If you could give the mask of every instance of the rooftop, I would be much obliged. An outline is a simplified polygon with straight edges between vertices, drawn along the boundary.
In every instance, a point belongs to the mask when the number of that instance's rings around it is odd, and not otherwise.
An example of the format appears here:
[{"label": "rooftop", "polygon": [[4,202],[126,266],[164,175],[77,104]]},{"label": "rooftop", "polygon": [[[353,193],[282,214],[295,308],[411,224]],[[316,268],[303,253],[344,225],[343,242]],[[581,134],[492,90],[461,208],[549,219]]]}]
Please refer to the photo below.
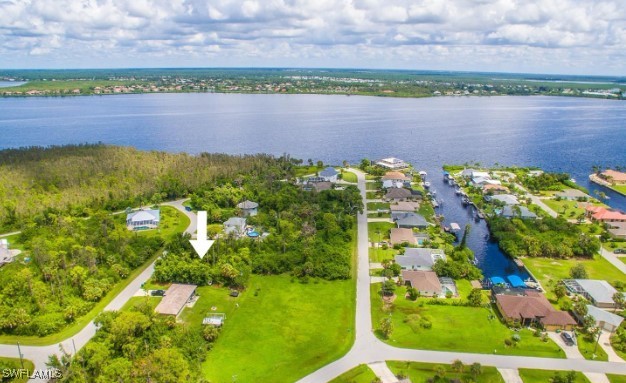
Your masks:
[{"label": "rooftop", "polygon": [[335,168],[331,167],[327,167],[318,174],[322,177],[331,177],[335,176],[339,174],[337,170]]},{"label": "rooftop", "polygon": [[426,291],[435,293],[440,294],[442,290],[442,286],[440,281],[436,273],[432,271],[410,270],[402,270],[401,274],[404,281],[408,281],[412,287],[420,291]]},{"label": "rooftop", "polygon": [[258,207],[258,203],[252,201],[246,200],[237,205],[238,208],[243,209],[254,209]]},{"label": "rooftop", "polygon": [[160,210],[138,210],[140,211],[133,212],[127,215],[127,221],[129,220],[133,222],[150,221],[159,221],[160,217]]},{"label": "rooftop", "polygon": [[598,322],[603,322],[608,323],[618,328],[624,320],[624,318],[620,316],[606,311],[596,307],[592,305],[587,305],[587,313],[593,317]]},{"label": "rooftop", "polygon": [[440,259],[446,260],[445,254],[442,249],[424,248],[410,248],[406,247],[404,255],[395,255],[395,262],[405,269],[426,269],[430,270],[436,261]]},{"label": "rooftop", "polygon": [[581,279],[575,279],[573,280],[564,280],[565,285],[569,287],[571,285],[571,281],[573,281],[582,291],[590,296],[594,301],[598,303],[613,304],[614,302],[612,297],[617,291],[614,287],[610,285],[607,281],[603,280]]},{"label": "rooftop", "polygon": [[165,293],[164,297],[155,308],[156,313],[168,315],[178,315],[182,310],[195,291],[197,287],[196,285],[182,284],[172,284]]},{"label": "rooftop", "polygon": [[396,244],[400,244],[406,242],[413,245],[417,244],[417,240],[413,233],[412,229],[406,228],[391,228],[390,239],[392,245]]}]

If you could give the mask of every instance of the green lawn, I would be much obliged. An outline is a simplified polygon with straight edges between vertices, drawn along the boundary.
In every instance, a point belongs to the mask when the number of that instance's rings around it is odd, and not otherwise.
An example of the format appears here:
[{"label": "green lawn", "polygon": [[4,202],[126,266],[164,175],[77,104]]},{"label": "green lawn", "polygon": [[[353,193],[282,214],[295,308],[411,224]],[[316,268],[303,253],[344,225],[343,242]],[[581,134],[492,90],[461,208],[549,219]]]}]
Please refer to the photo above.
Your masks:
[{"label": "green lawn", "polygon": [[376,249],[377,248],[369,248],[369,258],[370,262],[378,263],[383,261],[385,259],[392,259],[398,254],[398,250],[394,250],[393,248],[384,249],[380,248]]},{"label": "green lawn", "polygon": [[567,219],[576,219],[580,215],[585,213],[584,209],[576,206],[580,203],[575,201],[563,200],[559,201],[551,199],[546,199],[541,201],[556,212],[561,216]]},{"label": "green lawn", "polygon": [[120,311],[128,311],[132,308],[139,306],[145,303],[149,303],[147,304],[154,309],[159,303],[163,299],[161,297],[144,296],[146,297],[133,297],[124,305]]},{"label": "green lawn", "polygon": [[367,208],[369,212],[375,211],[379,209],[384,210],[390,210],[390,203],[380,202],[369,202],[371,203],[367,203]]},{"label": "green lawn", "polygon": [[613,185],[615,186],[611,186],[611,188],[623,194],[624,195],[626,195],[626,185]]},{"label": "green lawn", "polygon": [[198,326],[203,316],[215,305],[216,311],[226,313],[225,326],[202,367],[206,380],[217,382],[231,382],[235,375],[238,382],[292,382],[340,357],[348,351],[354,340],[355,285],[354,280],[338,281],[312,281],[307,284],[291,281],[291,276],[261,276],[253,275],[245,292],[235,299],[228,296],[228,290],[215,287],[203,287],[198,289],[200,299],[192,310],[186,309],[181,317],[193,326]]},{"label": "green lawn", "polygon": [[360,365],[329,381],[329,383],[371,383],[376,377],[372,370],[366,365]]},{"label": "green lawn", "polygon": [[366,190],[371,191],[380,190],[378,189],[382,186],[380,183],[374,182],[367,182],[366,185]]},{"label": "green lawn", "polygon": [[[583,333],[577,336],[577,344],[580,352],[586,359],[602,361],[608,361],[608,356],[604,350],[598,345],[596,348],[596,342],[587,340]],[[594,349],[596,357],[593,359]]]},{"label": "green lawn", "polygon": [[[557,372],[557,371],[543,370],[530,369],[526,369],[520,368],[518,371],[524,383],[543,383],[550,382]],[[580,372],[576,372],[576,383],[589,383],[589,380]],[[562,377],[568,372],[562,371],[558,372]]]},{"label": "green lawn", "polygon": [[380,199],[381,197],[381,195],[374,191],[367,191],[366,194],[366,199]]},{"label": "green lawn", "polygon": [[[23,377],[10,379],[1,377],[6,373],[11,373],[7,370],[21,370],[22,366],[19,358],[12,358],[0,357],[0,376],[0,381],[3,382],[21,383],[25,383],[29,381],[28,375]],[[23,360],[24,367],[29,373],[29,375],[33,373],[34,369],[34,365],[31,361],[27,360]],[[19,371],[14,372],[16,373],[16,375]],[[16,350],[16,356],[17,354],[17,348]]]},{"label": "green lawn", "polygon": [[554,299],[553,287],[559,280],[570,278],[570,269],[578,263],[582,263],[585,267],[590,279],[601,279],[606,280],[610,283],[617,281],[623,281],[626,277],[622,272],[598,254],[593,260],[589,259],[570,259],[532,258],[523,258],[524,264],[541,283],[546,290],[546,294],[549,299]]},{"label": "green lawn", "polygon": [[[492,309],[446,305],[432,305],[426,304],[421,308],[419,303],[408,300],[403,297],[405,288],[401,287],[395,292],[398,296],[390,310],[383,309],[379,293],[381,284],[371,284],[372,319],[376,330],[377,336],[381,337],[379,322],[384,317],[390,314],[395,328],[390,338],[384,341],[397,347],[437,350],[458,351],[482,353],[512,355],[564,358],[565,354],[558,346],[551,341],[545,342],[534,336],[530,330],[523,329],[518,332],[512,331],[499,321]],[[506,346],[504,342],[517,332],[521,337],[521,341],[515,346]],[[420,318],[427,318],[432,324],[432,328],[426,329],[419,326]],[[427,297],[420,300],[426,301]]]},{"label": "green lawn", "polygon": [[[447,370],[444,379],[460,379],[464,382],[472,378],[469,372],[469,366],[465,366],[462,373],[453,372],[450,364],[436,364],[417,362],[387,361],[387,365],[394,374],[402,374],[409,377],[412,383],[424,383],[434,378],[436,379],[435,370],[436,366],[442,366]],[[505,383],[502,377],[495,367],[482,366],[482,373],[476,377],[473,381],[477,383]],[[442,380],[440,379],[433,382],[446,382],[449,380]]]},{"label": "green lawn", "polygon": [[422,202],[420,202],[420,206],[418,210],[418,213],[425,217],[426,219],[431,220],[435,213],[434,209],[430,203]]},{"label": "green lawn", "polygon": [[341,173],[342,175],[342,179],[347,182],[356,183],[358,182],[357,176],[355,173],[347,171],[345,171]]},{"label": "green lawn", "polygon": [[[374,242],[378,242],[381,240],[388,240],[390,235],[390,229],[396,227],[395,223],[387,222],[368,222],[368,237],[370,241]],[[380,234],[377,233],[379,230]]]},{"label": "green lawn", "polygon": [[613,383],[626,383],[626,375],[607,374],[607,376],[610,382]]}]

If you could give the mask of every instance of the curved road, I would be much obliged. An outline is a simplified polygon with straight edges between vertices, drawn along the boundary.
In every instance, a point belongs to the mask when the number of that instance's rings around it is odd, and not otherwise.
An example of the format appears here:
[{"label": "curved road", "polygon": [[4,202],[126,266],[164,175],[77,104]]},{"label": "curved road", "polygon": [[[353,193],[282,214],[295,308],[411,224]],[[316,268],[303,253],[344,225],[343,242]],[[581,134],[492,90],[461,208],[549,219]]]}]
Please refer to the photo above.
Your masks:
[{"label": "curved road", "polygon": [[[21,346],[21,351],[25,359],[31,360],[34,364],[36,370],[43,370],[47,368],[46,363],[50,355],[59,354],[61,346],[66,352],[73,354],[74,350],[78,351],[95,335],[96,327],[92,319],[80,332],[72,337],[56,344],[45,346]],[[148,280],[154,271],[155,260],[141,273],[132,281],[106,306],[104,310],[111,311],[121,309],[136,292],[140,289],[142,284]],[[190,220],[190,224],[184,232],[192,234],[196,232],[197,222],[196,214],[185,210],[183,203],[186,199],[162,203],[161,205],[171,206],[177,209],[186,215]],[[4,357],[19,358],[17,344],[0,344],[0,356]],[[46,381],[44,380],[32,379],[28,381]]]},{"label": "curved road", "polygon": [[[600,373],[626,374],[626,364],[623,363],[529,357],[421,350],[397,348],[384,343],[375,337],[371,320],[370,305],[370,287],[367,220],[367,205],[358,217],[358,247],[356,324],[355,343],[349,352],[340,359],[325,366],[300,380],[299,383],[315,383],[326,382],[359,365],[388,360],[410,361],[448,364],[457,359],[462,360],[464,364],[479,363],[483,365],[506,369],[531,368],[553,370],[573,370],[585,372]],[[356,169],[348,169],[357,175],[359,188],[364,201],[366,190],[364,173]]]}]

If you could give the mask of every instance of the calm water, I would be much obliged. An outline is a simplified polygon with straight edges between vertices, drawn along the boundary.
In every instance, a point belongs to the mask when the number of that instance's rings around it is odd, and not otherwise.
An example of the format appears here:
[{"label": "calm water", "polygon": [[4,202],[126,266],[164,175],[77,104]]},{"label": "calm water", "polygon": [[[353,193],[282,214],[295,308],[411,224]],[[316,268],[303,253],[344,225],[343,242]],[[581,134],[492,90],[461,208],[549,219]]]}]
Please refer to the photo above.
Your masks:
[{"label": "calm water", "polygon": [[19,86],[24,84],[27,82],[11,81],[0,81],[0,88],[10,87]]},{"label": "calm water", "polygon": [[[340,164],[344,159],[354,163],[365,157],[372,159],[388,156],[400,157],[427,171],[434,188],[445,201],[441,212],[448,222],[466,223],[471,220],[449,186],[442,182],[441,165],[447,163],[479,162],[486,165],[497,164],[538,166],[547,170],[568,172],[581,184],[595,191],[586,178],[593,165],[626,165],[626,102],[569,98],[529,97],[396,99],[389,98],[301,95],[156,94],[59,98],[0,98],[0,148],[101,141],[107,143],[178,152],[270,153],[275,154],[289,153],[295,157]],[[472,221],[472,229],[469,242],[487,276],[520,272],[495,246],[485,240],[486,229],[484,223],[476,224]],[[610,204],[626,210],[626,198],[603,189],[611,197]]]}]

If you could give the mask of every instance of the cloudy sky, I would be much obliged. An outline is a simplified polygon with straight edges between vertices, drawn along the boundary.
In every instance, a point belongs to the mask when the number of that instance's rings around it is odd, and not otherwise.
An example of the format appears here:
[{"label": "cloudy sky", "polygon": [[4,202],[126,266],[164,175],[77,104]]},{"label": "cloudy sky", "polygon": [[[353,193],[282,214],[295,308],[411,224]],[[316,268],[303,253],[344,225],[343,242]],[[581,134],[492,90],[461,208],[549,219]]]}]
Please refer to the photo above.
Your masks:
[{"label": "cloudy sky", "polygon": [[626,5],[623,0],[418,0],[151,0],[0,0],[0,68],[201,67],[338,67],[383,68],[626,75]]}]

